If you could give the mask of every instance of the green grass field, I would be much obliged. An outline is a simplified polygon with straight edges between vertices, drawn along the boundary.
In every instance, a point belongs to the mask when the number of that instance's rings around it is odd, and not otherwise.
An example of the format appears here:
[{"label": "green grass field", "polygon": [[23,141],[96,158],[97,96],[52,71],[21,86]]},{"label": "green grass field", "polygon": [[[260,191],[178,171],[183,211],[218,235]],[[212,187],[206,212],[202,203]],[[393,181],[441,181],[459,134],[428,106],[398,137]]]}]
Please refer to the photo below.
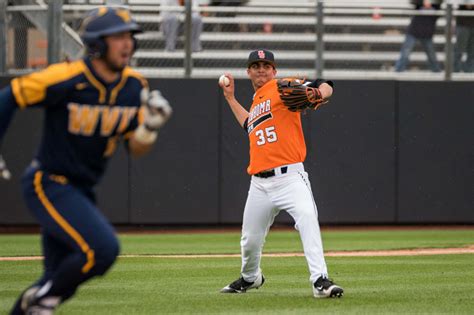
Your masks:
[{"label": "green grass field", "polygon": [[[121,234],[122,254],[145,255],[136,258],[121,257],[105,277],[93,280],[82,286],[75,298],[61,306],[57,314],[250,314],[303,314],[318,313],[397,314],[401,313],[472,314],[474,310],[474,254],[380,257],[327,257],[330,276],[346,290],[343,299],[313,299],[304,257],[263,257],[262,265],[267,281],[261,289],[238,295],[219,294],[219,289],[239,276],[240,258],[154,258],[145,256],[160,254],[208,254],[239,253],[239,233],[234,233],[128,234]],[[370,250],[465,247],[474,244],[474,229],[438,230],[378,231],[323,231],[324,251],[347,250]],[[7,313],[19,292],[38,277],[41,272],[41,261],[0,261],[0,314]],[[40,255],[38,235],[0,235],[0,256],[21,256]],[[297,233],[293,231],[270,231],[264,253],[300,252],[302,248]]]}]

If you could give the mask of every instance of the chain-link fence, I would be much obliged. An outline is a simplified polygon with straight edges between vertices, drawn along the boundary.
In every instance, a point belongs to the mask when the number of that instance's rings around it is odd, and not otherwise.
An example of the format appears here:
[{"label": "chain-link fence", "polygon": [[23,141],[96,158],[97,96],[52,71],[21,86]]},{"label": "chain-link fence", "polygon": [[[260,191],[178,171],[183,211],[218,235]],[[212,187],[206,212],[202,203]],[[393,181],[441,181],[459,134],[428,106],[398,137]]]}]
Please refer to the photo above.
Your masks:
[{"label": "chain-link fence", "polygon": [[[145,32],[137,36],[139,47],[131,64],[148,77],[217,77],[225,71],[231,72],[237,77],[245,77],[246,60],[250,50],[264,48],[275,51],[279,75],[319,76],[354,79],[378,78],[465,79],[474,80],[474,51],[473,35],[474,5],[459,6],[450,2],[429,8],[417,7],[408,0],[362,1],[327,0],[296,0],[291,2],[278,0],[252,0],[234,1],[196,0],[192,1],[166,0],[64,0],[62,7],[63,22],[59,35],[62,51],[58,52],[60,60],[67,56],[72,59],[80,57],[80,46],[77,31],[84,13],[100,4],[120,4],[127,5]],[[20,70],[27,71],[46,66],[48,62],[47,51],[48,44],[54,43],[54,34],[48,35],[48,8],[55,0],[45,1],[23,0],[7,6],[6,23],[6,71],[14,73]],[[460,18],[467,22],[464,30],[472,37],[459,33],[460,26],[455,23]],[[416,23],[429,34],[417,34]],[[456,34],[462,34],[462,41],[456,42]],[[0,16],[0,35],[2,30]]]}]

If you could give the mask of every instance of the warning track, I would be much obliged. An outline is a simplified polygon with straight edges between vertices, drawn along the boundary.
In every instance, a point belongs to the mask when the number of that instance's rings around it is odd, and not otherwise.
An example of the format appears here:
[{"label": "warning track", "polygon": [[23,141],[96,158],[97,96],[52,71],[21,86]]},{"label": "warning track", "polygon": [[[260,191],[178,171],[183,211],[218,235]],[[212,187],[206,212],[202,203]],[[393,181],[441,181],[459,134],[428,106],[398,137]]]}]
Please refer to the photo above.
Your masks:
[{"label": "warning track", "polygon": [[[424,248],[414,249],[371,251],[330,251],[325,253],[325,257],[370,257],[393,256],[410,256],[433,255],[464,254],[474,254],[474,244],[468,247],[458,248]],[[120,258],[227,258],[240,257],[240,254],[183,254],[177,255],[173,254],[165,255],[153,255],[121,255]],[[16,256],[12,257],[0,257],[0,261],[31,261],[42,260],[43,256]],[[271,253],[263,254],[264,257],[301,257],[305,255],[300,252],[295,253]]]}]

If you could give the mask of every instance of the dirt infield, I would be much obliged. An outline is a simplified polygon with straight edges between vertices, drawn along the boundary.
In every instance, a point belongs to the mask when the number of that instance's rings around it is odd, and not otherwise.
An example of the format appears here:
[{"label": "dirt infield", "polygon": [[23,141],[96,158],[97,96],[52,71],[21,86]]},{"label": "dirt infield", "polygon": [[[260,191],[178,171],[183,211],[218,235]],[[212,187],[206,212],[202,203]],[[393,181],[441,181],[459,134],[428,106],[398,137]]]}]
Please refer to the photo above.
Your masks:
[{"label": "dirt infield", "polygon": [[[463,254],[474,254],[474,244],[468,247],[458,248],[421,248],[417,249],[395,250],[371,251],[330,251],[325,253],[325,257],[366,257],[389,256],[409,256],[432,255]],[[225,258],[240,257],[240,254],[200,254],[178,255],[173,255],[121,255],[120,258]],[[42,260],[43,256],[20,256],[16,257],[0,257],[0,261],[21,261]],[[263,254],[264,257],[301,257],[305,255],[300,252],[296,253],[271,253]]]}]

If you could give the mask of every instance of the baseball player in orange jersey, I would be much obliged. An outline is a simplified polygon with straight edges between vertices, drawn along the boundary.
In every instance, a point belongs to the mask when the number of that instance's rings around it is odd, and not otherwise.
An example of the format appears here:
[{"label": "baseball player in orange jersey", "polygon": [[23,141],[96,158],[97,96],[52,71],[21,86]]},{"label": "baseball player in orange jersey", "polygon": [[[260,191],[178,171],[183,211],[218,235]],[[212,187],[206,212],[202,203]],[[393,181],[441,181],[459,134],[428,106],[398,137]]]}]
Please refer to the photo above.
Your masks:
[{"label": "baseball player in orange jersey", "polygon": [[[264,284],[265,279],[260,268],[261,255],[265,238],[277,214],[282,210],[287,211],[295,221],[295,228],[299,231],[310,273],[314,297],[341,297],[344,290],[329,279],[322,246],[317,209],[312,193],[308,176],[304,169],[303,162],[306,156],[306,149],[301,121],[300,112],[291,112],[283,103],[278,90],[274,57],[272,52],[265,50],[258,50],[249,53],[247,74],[255,90],[252,104],[248,112],[234,97],[234,80],[230,73],[225,74],[229,79],[228,85],[224,80],[219,82],[225,97],[239,124],[248,132],[250,144],[250,161],[247,171],[252,178],[243,216],[241,243],[242,266],[240,278],[222,289],[221,293],[243,293],[250,289],[258,288]],[[315,88],[321,97],[328,99],[333,93],[332,82],[319,79],[312,82],[307,82],[308,86]]]}]

